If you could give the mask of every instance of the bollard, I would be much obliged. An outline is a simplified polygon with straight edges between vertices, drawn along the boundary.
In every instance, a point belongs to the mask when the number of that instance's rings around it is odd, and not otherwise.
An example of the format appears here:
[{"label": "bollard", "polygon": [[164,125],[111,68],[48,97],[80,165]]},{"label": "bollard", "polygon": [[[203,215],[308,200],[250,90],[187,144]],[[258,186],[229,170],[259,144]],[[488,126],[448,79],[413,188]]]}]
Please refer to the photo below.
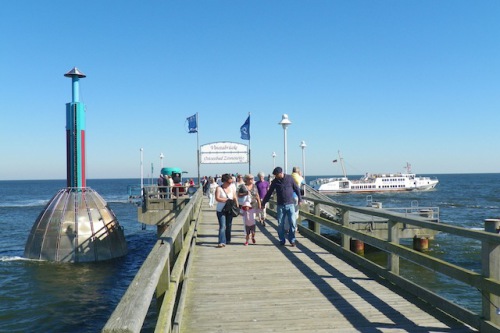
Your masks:
[{"label": "bollard", "polygon": [[351,251],[359,255],[364,255],[364,242],[355,239],[351,239],[350,242],[350,247]]},{"label": "bollard", "polygon": [[427,219],[432,219],[434,214],[433,210],[429,209],[423,209],[419,210],[419,215],[422,217],[429,218]]},{"label": "bollard", "polygon": [[417,251],[423,252],[428,251],[429,239],[426,237],[420,237],[414,236],[413,241],[413,249]]},{"label": "bollard", "polygon": [[485,219],[484,222],[484,230],[487,232],[496,233],[500,233],[500,219]]}]

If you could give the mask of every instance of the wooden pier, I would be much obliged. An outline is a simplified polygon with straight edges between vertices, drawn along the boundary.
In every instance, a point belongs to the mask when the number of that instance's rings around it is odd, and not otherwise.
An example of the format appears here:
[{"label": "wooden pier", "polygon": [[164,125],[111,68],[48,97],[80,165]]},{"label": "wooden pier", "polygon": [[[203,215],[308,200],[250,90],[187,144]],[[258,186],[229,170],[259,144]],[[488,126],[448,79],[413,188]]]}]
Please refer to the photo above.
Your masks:
[{"label": "wooden pier", "polygon": [[[218,225],[215,210],[207,206],[207,200],[198,189],[184,204],[159,237],[157,242],[104,327],[102,332],[139,332],[145,327],[146,331],[165,332],[455,332],[500,332],[500,318],[497,306],[500,301],[500,237],[496,231],[500,229],[500,220],[488,221],[484,231],[471,230],[431,221],[423,217],[405,216],[377,209],[349,206],[306,196],[309,204],[301,208],[300,218],[306,221],[299,228],[297,247],[280,246],[277,237],[277,223],[271,210],[266,227],[258,225],[256,243],[245,246],[242,220],[239,216],[233,221],[233,241],[224,248],[216,248]],[[408,227],[417,227],[450,234],[457,238],[472,239],[482,243],[482,251],[480,256],[481,272],[473,271],[438,259],[400,244],[401,236]],[[482,309],[476,312],[464,308],[435,293],[417,280],[410,280],[400,273],[400,260],[429,273],[444,275],[478,292]],[[368,230],[362,232],[352,228],[349,217],[353,213],[370,215],[387,220],[387,240]],[[350,242],[353,238],[384,251],[387,256],[386,264],[376,263],[350,250]],[[319,233],[320,226],[341,234],[341,243],[337,244]],[[321,217],[322,205],[336,210],[341,219],[337,222]]]},{"label": "wooden pier", "polygon": [[189,275],[189,283],[180,332],[200,333],[217,332],[397,332],[474,332],[471,328],[442,314],[414,296],[406,295],[399,289],[369,277],[357,268],[325,250],[308,239],[297,234],[297,247],[280,246],[278,241],[276,219],[270,218],[266,228],[259,224],[255,244],[245,245],[244,230],[241,217],[236,218],[233,224],[233,241],[224,248],[216,248],[218,227],[215,211],[203,206],[203,219],[198,228],[198,238],[193,265]]}]

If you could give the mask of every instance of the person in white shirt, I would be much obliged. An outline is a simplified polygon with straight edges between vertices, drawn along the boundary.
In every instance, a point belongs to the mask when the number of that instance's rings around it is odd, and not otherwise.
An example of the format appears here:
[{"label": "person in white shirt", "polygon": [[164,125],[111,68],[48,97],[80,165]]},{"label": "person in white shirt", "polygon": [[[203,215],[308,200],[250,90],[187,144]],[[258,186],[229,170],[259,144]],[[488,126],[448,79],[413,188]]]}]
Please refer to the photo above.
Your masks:
[{"label": "person in white shirt", "polygon": [[224,247],[231,242],[231,233],[233,216],[232,216],[231,212],[223,212],[223,208],[228,200],[233,200],[237,208],[238,204],[236,192],[232,185],[233,181],[231,175],[227,174],[223,174],[221,178],[222,182],[222,185],[216,188],[215,199],[217,202],[216,208],[217,216],[219,224],[219,229],[218,248]]},{"label": "person in white shirt", "polygon": [[209,201],[209,207],[213,207],[215,202],[215,195],[216,189],[219,185],[216,183],[212,177],[209,177],[208,183],[209,183],[208,195]]}]

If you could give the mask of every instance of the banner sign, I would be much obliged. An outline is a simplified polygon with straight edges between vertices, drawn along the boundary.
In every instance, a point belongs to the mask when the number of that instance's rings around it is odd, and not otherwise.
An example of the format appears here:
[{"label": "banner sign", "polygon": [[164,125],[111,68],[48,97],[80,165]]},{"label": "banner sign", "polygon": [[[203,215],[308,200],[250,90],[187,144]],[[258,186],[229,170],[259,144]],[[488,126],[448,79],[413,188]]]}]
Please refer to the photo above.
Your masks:
[{"label": "banner sign", "polygon": [[200,164],[219,164],[242,163],[249,163],[248,150],[248,146],[243,144],[231,142],[214,142],[216,143],[211,143],[200,146]]}]

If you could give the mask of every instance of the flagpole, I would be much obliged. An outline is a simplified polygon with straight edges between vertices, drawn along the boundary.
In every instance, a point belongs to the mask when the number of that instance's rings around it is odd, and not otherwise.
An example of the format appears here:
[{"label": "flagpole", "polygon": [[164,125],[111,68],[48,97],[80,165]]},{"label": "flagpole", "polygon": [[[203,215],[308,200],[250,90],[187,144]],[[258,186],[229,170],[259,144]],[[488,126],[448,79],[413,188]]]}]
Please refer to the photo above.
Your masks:
[{"label": "flagpole", "polygon": [[199,142],[199,128],[198,115],[198,111],[196,114],[197,133],[197,167],[198,181],[198,185],[199,187],[201,183],[200,178],[200,159]]},{"label": "flagpole", "polygon": [[144,197],[143,198],[144,193],[144,176],[143,159],[143,148],[140,148],[140,173],[141,177],[140,181],[141,187],[141,201]]},{"label": "flagpole", "polygon": [[[251,174],[251,139],[250,141],[251,137],[250,135],[249,140],[249,144],[248,149],[249,149],[248,153],[249,165],[249,174]],[[249,120],[250,118],[251,113],[249,111],[248,114]]]},{"label": "flagpole", "polygon": [[249,174],[251,174],[251,158],[250,139],[250,112],[248,112],[248,116],[246,120],[242,126],[240,127],[241,137],[242,140],[247,140],[249,141],[248,145],[247,158],[248,160]]}]

